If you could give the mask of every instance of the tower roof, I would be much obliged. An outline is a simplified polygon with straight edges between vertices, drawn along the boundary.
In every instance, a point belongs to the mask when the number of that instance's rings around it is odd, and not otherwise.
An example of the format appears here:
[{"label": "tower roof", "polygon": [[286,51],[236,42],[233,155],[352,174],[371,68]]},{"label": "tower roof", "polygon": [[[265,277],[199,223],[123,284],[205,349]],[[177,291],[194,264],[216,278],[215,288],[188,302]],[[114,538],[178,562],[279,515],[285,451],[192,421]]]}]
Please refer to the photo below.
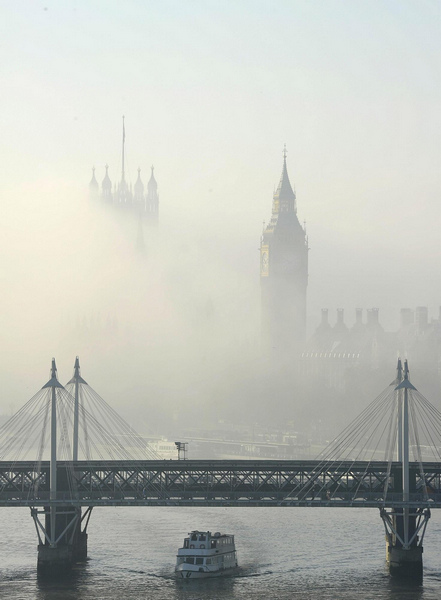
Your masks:
[{"label": "tower roof", "polygon": [[157,188],[157,183],[154,176],[154,167],[152,164],[151,171],[151,175],[150,179],[148,183],[148,187],[149,191],[153,191],[156,192]]},{"label": "tower roof", "polygon": [[141,168],[138,168],[138,177],[136,181],[134,186],[135,194],[138,196],[142,196],[144,192],[144,185],[140,177]]},{"label": "tower roof", "polygon": [[95,176],[95,167],[93,167],[92,169],[93,175],[92,173],[92,178],[89,184],[89,188],[92,189],[97,190],[99,186]]},{"label": "tower roof", "polygon": [[102,188],[105,189],[111,189],[112,186],[111,181],[108,174],[108,166],[106,163],[105,167],[106,169],[106,173],[102,183]]},{"label": "tower roof", "polygon": [[283,153],[284,158],[282,172],[278,187],[274,195],[274,200],[278,202],[282,209],[282,203],[283,205],[283,209],[291,212],[292,211],[296,212],[296,197],[291,185],[288,174],[287,170],[286,157],[287,151],[285,145]]}]

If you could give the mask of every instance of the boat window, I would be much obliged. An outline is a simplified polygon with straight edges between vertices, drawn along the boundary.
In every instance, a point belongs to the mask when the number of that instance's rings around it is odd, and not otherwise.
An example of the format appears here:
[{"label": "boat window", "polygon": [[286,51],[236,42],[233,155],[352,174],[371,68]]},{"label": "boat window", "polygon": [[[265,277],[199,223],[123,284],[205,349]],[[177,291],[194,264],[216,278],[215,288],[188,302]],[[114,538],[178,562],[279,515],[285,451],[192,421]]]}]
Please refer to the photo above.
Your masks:
[{"label": "boat window", "polygon": [[211,543],[211,548],[216,548],[216,540],[212,540]]},{"label": "boat window", "polygon": [[184,563],[184,559],[185,558],[181,557],[179,559],[178,557],[177,563],[178,565]]},{"label": "boat window", "polygon": [[211,558],[207,558],[206,560],[206,564],[209,565],[213,564],[212,563],[212,559]]},{"label": "boat window", "polygon": [[189,546],[189,541],[190,540],[186,539],[184,541],[184,548],[188,548]]},{"label": "boat window", "polygon": [[194,534],[191,536],[191,540],[193,541],[197,541],[197,536],[198,535]]},{"label": "boat window", "polygon": [[196,560],[196,564],[199,565],[203,564],[203,558],[197,557]]},{"label": "boat window", "polygon": [[189,564],[194,564],[194,557],[186,557],[185,560],[186,563]]},{"label": "boat window", "polygon": [[202,541],[206,541],[206,536],[204,535],[200,535],[199,540]]}]

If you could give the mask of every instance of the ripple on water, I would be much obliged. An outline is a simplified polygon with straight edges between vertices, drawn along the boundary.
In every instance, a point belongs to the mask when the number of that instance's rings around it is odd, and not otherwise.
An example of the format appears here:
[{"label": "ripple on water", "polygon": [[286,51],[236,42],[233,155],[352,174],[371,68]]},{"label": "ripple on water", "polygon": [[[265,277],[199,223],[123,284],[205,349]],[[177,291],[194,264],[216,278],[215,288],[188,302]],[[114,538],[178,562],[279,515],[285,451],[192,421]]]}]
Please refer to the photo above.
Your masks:
[{"label": "ripple on water", "polygon": [[[441,535],[441,523],[435,510],[429,525],[424,554],[425,573],[423,586],[412,586],[392,581],[385,570],[384,534],[378,511],[358,509],[240,508],[141,508],[104,508],[94,510],[89,529],[89,560],[77,567],[68,579],[54,582],[39,580],[36,575],[36,536],[28,511],[0,509],[5,539],[9,542],[1,547],[0,599],[12,600],[180,600],[293,600],[439,600],[441,596]],[[226,531],[235,535],[240,568],[233,576],[193,581],[176,580],[173,573],[176,553],[186,533],[193,529]]]}]

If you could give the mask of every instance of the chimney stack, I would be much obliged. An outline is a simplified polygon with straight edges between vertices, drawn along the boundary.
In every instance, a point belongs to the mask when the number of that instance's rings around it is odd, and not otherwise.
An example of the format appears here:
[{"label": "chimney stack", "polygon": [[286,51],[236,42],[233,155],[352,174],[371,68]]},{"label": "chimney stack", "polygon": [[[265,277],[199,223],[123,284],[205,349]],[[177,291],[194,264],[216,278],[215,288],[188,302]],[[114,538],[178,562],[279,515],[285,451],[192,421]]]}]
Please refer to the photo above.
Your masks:
[{"label": "chimney stack", "polygon": [[422,333],[423,332],[427,329],[428,323],[428,308],[426,307],[421,307],[421,306],[416,308],[415,316],[415,320],[417,328],[418,333]]}]

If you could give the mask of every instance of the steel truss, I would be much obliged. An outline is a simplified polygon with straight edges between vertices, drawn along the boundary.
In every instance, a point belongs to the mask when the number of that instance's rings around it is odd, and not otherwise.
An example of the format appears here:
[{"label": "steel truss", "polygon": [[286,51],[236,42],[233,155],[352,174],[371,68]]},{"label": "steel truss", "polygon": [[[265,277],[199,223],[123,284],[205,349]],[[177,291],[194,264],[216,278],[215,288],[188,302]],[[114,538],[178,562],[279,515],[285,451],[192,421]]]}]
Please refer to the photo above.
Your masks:
[{"label": "steel truss", "polygon": [[[114,505],[214,505],[333,506],[441,508],[441,465],[437,463],[422,463],[410,463],[410,485],[409,500],[404,503],[402,493],[402,467],[400,463],[350,461],[325,463],[316,461],[259,461],[245,460],[233,461],[191,460],[181,461],[162,460],[158,461],[125,461],[57,462],[57,492],[51,503],[81,506]],[[10,463],[0,462],[0,506],[47,506],[50,499],[49,462],[39,464],[22,462]]]},{"label": "steel truss", "polygon": [[[406,508],[403,507],[399,512],[392,510],[388,511],[384,508],[380,508],[380,513],[385,529],[386,538],[391,545],[395,545],[397,540],[404,550],[408,550],[412,545],[421,546],[421,548],[428,522],[430,518],[430,508],[419,508],[409,511],[405,515]],[[402,532],[401,528],[397,527],[397,518],[406,519],[415,519],[415,526],[410,533],[404,527]]]}]

